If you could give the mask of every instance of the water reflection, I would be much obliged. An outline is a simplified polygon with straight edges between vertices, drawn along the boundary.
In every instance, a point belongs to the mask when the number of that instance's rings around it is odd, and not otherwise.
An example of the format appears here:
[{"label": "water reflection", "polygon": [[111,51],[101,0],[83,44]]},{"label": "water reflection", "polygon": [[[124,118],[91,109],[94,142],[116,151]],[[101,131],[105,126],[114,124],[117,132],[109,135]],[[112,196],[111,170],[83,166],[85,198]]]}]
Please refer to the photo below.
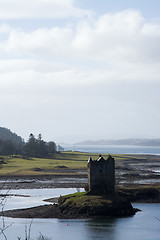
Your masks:
[{"label": "water reflection", "polygon": [[117,222],[116,218],[106,218],[102,219],[93,219],[87,222],[86,226],[86,230],[88,233],[88,237],[91,239],[104,239],[106,236],[108,240],[112,239],[111,240],[115,239],[114,238],[115,232],[116,220]]}]

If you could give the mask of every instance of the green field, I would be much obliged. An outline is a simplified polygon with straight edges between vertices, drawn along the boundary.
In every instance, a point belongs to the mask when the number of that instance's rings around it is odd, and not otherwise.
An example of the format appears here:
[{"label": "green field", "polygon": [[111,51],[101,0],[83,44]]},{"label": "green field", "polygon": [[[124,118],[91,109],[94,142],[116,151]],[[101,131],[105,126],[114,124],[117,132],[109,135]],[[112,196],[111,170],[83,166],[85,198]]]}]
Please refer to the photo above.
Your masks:
[{"label": "green field", "polygon": [[[1,156],[0,159],[0,175],[32,175],[53,174],[57,174],[57,169],[86,169],[87,165],[88,158],[91,156],[93,160],[97,159],[98,158],[98,154],[94,154],[78,152],[60,152],[62,153],[57,152],[52,158],[25,158],[21,156]],[[133,156],[121,155],[113,155],[114,158],[115,156],[115,160],[125,160],[133,158],[131,157]],[[107,159],[108,154],[104,154],[103,157]]]},{"label": "green field", "polygon": [[0,162],[1,160],[0,169],[0,175],[32,175],[51,174],[56,174],[56,170],[52,172],[52,170],[61,169],[82,169],[86,168],[87,164],[87,161],[90,155],[90,154],[75,152],[61,152],[63,153],[58,153],[54,154],[53,158],[24,158],[21,156],[2,156]]}]

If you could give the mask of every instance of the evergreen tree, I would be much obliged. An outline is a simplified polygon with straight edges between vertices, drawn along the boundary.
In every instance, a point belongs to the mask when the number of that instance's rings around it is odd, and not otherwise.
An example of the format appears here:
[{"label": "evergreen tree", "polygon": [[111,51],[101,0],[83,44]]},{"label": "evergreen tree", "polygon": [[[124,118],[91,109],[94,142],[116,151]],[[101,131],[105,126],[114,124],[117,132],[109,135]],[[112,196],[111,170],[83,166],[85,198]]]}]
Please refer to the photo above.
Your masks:
[{"label": "evergreen tree", "polygon": [[29,136],[29,138],[25,146],[25,151],[27,155],[32,156],[36,156],[37,152],[38,148],[37,150],[37,145],[36,140],[33,134],[31,133]]},{"label": "evergreen tree", "polygon": [[40,135],[39,133],[37,142],[38,154],[41,156],[46,156],[48,153],[47,149],[47,145],[45,141],[43,141],[41,133]]},{"label": "evergreen tree", "polygon": [[41,157],[47,156],[49,154],[55,153],[56,151],[56,144],[53,142],[46,143],[42,138],[42,136],[43,135],[39,134],[37,140],[32,133],[31,133],[27,142],[25,146],[24,151],[28,156]]},{"label": "evergreen tree", "polygon": [[56,142],[51,141],[49,142],[48,143],[48,154],[53,154],[57,151],[57,147],[55,143]]}]

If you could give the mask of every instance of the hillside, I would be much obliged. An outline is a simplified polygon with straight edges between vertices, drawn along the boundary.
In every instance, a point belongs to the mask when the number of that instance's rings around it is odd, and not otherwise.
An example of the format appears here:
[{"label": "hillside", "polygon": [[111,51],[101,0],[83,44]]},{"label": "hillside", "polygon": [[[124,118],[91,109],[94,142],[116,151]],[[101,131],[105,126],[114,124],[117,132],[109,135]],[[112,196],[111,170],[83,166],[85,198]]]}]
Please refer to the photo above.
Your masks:
[{"label": "hillside", "polygon": [[23,142],[22,138],[15,133],[11,132],[10,130],[6,128],[0,127],[0,140],[5,141],[10,141],[17,145],[17,144],[21,144]]},{"label": "hillside", "polygon": [[89,140],[76,143],[74,144],[77,145],[124,145],[141,146],[151,146],[160,147],[160,139],[148,139],[131,138],[127,139],[111,140],[99,140],[97,141]]}]

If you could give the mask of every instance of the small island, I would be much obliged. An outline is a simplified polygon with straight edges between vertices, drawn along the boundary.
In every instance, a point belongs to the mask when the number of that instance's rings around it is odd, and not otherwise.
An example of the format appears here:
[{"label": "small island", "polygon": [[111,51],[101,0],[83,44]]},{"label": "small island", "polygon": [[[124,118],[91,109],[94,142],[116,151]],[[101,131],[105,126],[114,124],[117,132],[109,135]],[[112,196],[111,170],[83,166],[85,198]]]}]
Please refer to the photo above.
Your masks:
[{"label": "small island", "polygon": [[51,199],[45,200],[49,202],[53,202],[53,204],[24,209],[11,210],[0,213],[0,215],[9,217],[22,218],[82,218],[97,217],[116,216],[121,217],[134,215],[138,210],[133,208],[129,198],[125,192],[119,190],[115,190],[115,163],[114,159],[109,155],[106,160],[100,155],[98,159],[94,160],[90,157],[87,164],[88,168],[88,191],[82,193],[78,193],[72,194],[65,196],[60,196],[58,200],[58,204],[54,203],[55,199]]}]

